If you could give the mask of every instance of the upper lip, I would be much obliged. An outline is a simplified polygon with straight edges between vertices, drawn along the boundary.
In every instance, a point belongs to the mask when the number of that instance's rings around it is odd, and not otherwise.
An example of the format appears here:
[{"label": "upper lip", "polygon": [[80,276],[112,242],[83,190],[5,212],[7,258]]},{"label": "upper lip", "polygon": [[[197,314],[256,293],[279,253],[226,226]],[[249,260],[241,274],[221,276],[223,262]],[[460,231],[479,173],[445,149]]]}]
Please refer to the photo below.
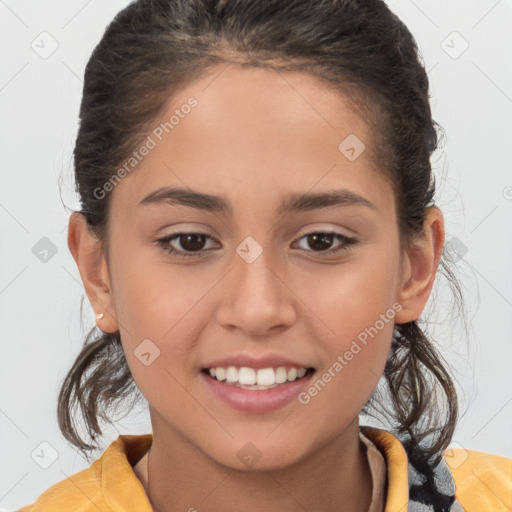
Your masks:
[{"label": "upper lip", "polygon": [[306,365],[282,356],[276,355],[267,355],[263,357],[255,357],[244,354],[239,354],[237,355],[231,356],[208,363],[204,368],[208,369],[210,368],[223,367],[225,368],[230,366],[239,367],[247,367],[256,369],[285,366],[300,368],[310,368],[310,365]]}]

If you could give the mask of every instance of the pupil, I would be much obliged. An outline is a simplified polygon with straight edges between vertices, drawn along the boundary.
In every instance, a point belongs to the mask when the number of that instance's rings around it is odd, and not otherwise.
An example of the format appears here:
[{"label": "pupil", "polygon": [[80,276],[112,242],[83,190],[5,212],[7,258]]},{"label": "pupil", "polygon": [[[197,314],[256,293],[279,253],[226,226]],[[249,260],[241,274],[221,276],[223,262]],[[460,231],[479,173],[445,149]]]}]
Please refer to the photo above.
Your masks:
[{"label": "pupil", "polygon": [[[181,235],[180,238],[180,242],[183,248],[184,248],[191,251],[197,250],[201,250],[202,248],[203,243],[202,242],[196,243],[194,243],[194,238],[197,242],[197,239],[201,239],[205,237],[203,235],[193,234],[189,234],[187,235]],[[185,243],[182,242],[185,240]],[[192,240],[192,243],[189,242]]]},{"label": "pupil", "polygon": [[[308,235],[308,243],[314,248],[316,242],[320,240],[325,242],[321,244],[321,248],[317,250],[325,250],[329,248],[332,243],[333,234],[319,233],[321,234],[314,234]],[[326,237],[330,241],[326,242],[325,241]]]}]

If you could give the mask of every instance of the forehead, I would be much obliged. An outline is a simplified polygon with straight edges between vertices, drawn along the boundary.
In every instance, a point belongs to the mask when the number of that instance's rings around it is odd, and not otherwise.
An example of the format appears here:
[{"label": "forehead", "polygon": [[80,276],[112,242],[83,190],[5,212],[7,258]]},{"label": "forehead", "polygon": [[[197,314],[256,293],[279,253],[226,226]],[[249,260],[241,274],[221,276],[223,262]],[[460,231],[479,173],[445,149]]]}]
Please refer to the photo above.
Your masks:
[{"label": "forehead", "polygon": [[382,196],[387,186],[377,170],[373,156],[373,141],[368,122],[357,114],[348,100],[333,88],[310,75],[302,73],[279,72],[265,68],[247,67],[231,64],[213,68],[206,74],[171,96],[164,109],[147,134],[150,148],[129,174],[115,188],[112,201],[137,204],[151,192],[163,186],[177,186],[237,198],[242,191],[261,200],[276,201],[281,191],[298,193],[314,188],[320,190],[338,189],[345,186],[362,195]]}]

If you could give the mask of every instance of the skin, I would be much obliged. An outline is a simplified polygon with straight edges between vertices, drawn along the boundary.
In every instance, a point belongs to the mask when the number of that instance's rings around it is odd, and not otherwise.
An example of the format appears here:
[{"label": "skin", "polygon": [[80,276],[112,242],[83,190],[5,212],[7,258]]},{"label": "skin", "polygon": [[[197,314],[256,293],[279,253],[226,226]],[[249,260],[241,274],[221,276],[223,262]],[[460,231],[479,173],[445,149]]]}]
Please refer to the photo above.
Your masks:
[{"label": "skin", "polygon": [[[312,76],[232,65],[216,68],[172,97],[156,126],[194,95],[199,104],[113,189],[109,225],[109,253],[104,254],[79,213],[71,214],[67,240],[95,313],[106,313],[97,325],[105,332],[120,330],[123,347],[135,382],[149,402],[154,439],[150,452],[135,468],[155,509],[164,512],[194,508],[212,511],[256,510],[367,511],[373,486],[364,447],[358,436],[358,415],[382,375],[392,339],[392,320],[305,406],[296,400],[275,411],[255,414],[236,411],[214,396],[204,384],[200,371],[208,361],[241,353],[257,356],[273,353],[305,363],[321,375],[349,348],[352,341],[397,302],[402,308],[393,319],[397,324],[419,319],[430,294],[444,241],[443,215],[437,207],[428,208],[424,233],[401,253],[393,189],[371,158],[373,141],[367,124],[351,109],[345,99]],[[233,206],[233,217],[180,205],[162,204],[140,207],[137,203],[160,186],[178,186],[227,197]],[[376,209],[355,204],[277,215],[277,208],[288,193],[322,192],[343,187],[371,201]],[[154,240],[182,230],[207,234],[202,257],[181,258],[165,253]],[[344,243],[335,238],[323,253],[303,235],[327,230],[358,239],[350,249],[330,256],[325,252]],[[366,151],[350,162],[337,147],[352,132],[366,145]],[[160,349],[160,356],[146,367],[133,352],[147,337]],[[235,250],[250,235],[264,250],[258,258],[248,264]],[[236,454],[250,441],[263,455],[253,468],[246,467]],[[174,249],[186,251],[179,239],[172,242]]]}]

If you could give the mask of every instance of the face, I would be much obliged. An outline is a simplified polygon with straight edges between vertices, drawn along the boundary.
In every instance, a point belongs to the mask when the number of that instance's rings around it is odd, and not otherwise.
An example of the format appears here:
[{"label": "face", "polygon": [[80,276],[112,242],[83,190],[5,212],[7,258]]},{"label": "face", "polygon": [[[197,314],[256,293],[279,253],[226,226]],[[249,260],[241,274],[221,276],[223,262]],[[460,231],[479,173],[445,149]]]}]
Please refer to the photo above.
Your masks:
[{"label": "face", "polygon": [[[150,404],[152,418],[162,435],[180,437],[216,462],[244,470],[244,451],[260,456],[259,469],[284,467],[301,460],[331,443],[355,421],[381,376],[390,347],[405,266],[400,250],[396,208],[391,186],[377,170],[370,154],[373,142],[367,124],[351,110],[346,100],[311,76],[230,65],[226,70],[218,68],[173,96],[149,137],[147,154],[113,189],[110,208],[108,270],[113,303],[109,312],[115,316],[128,362],[136,383]],[[338,201],[316,200],[305,197],[339,192]],[[242,389],[236,379],[250,385],[256,380],[262,389]],[[166,195],[163,189],[183,189]],[[216,380],[209,375],[215,367]]]}]

